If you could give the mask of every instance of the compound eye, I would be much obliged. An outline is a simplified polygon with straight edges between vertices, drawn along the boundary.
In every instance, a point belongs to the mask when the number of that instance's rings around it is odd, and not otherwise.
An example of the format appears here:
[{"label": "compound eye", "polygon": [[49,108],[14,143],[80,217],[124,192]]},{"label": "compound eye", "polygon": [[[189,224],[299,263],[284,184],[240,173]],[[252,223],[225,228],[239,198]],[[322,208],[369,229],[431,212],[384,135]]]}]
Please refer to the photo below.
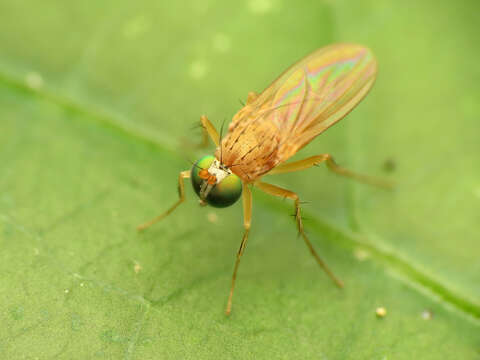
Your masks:
[{"label": "compound eye", "polygon": [[242,182],[240,178],[234,174],[230,174],[219,183],[215,185],[216,181],[216,177],[208,173],[208,169],[215,159],[215,156],[205,156],[197,161],[193,166],[191,172],[191,179],[194,190],[199,197],[202,185],[204,181],[214,186],[209,192],[205,201],[211,206],[220,208],[227,207],[235,203],[241,195],[242,191]]},{"label": "compound eye", "polygon": [[203,182],[208,180],[211,175],[208,171],[209,168],[215,159],[216,158],[210,155],[201,158],[195,162],[191,170],[191,179],[192,185],[194,189],[198,196],[200,196],[200,190]]},{"label": "compound eye", "polygon": [[230,174],[213,188],[208,195],[206,199],[209,205],[220,208],[227,207],[234,204],[240,197],[242,192],[242,182],[239,177],[234,174]]}]

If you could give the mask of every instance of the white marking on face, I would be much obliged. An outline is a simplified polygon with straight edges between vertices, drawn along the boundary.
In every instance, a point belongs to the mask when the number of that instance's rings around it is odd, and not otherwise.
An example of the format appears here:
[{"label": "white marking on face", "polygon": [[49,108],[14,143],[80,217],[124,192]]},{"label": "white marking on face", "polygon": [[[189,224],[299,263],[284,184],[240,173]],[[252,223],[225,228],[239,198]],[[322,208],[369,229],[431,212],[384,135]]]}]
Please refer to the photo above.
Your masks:
[{"label": "white marking on face", "polygon": [[217,180],[216,184],[220,183],[224,179],[229,175],[231,174],[231,171],[225,168],[222,168],[220,162],[216,159],[215,159],[208,169],[209,174],[210,174],[215,176]]},{"label": "white marking on face", "polygon": [[229,169],[222,167],[219,161],[215,159],[208,169],[208,173],[215,176],[216,180],[216,184],[208,184],[208,180],[206,179],[203,181],[200,192],[200,196],[202,199],[206,199],[209,193],[215,185],[219,184],[222,181],[229,175],[232,173]]}]

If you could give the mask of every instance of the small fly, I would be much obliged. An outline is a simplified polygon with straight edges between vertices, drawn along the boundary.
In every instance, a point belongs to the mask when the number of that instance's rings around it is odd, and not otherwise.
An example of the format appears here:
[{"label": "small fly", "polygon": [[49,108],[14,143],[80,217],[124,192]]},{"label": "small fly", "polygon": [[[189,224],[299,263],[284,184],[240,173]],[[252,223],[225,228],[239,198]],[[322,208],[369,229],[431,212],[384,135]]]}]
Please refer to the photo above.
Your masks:
[{"label": "small fly", "polygon": [[245,106],[233,117],[225,136],[221,137],[206,116],[200,116],[205,138],[211,139],[217,147],[213,156],[206,156],[196,161],[191,169],[181,172],[178,179],[179,199],[170,209],[148,222],[139,226],[138,230],[143,230],[172,213],[185,199],[184,179],[189,178],[202,206],[208,205],[219,208],[231,206],[242,196],[244,220],[244,233],[236,258],[226,310],[227,315],[231,314],[235,282],[241,258],[246,248],[252,217],[252,199],[250,187],[254,186],[270,195],[293,200],[297,228],[310,251],[318,263],[339,288],[343,287],[343,282],[336,277],[316,252],[304,231],[299,196],[294,192],[262,181],[262,176],[300,171],[324,163],[330,171],[367,183],[384,187],[391,187],[388,183],[355,173],[337,165],[330,154],[322,154],[291,162],[286,161],[320,134],[347,115],[366,95],[375,81],[377,70],[376,58],[368,48],[353,44],[334,44],[317,50],[299,61],[285,71],[260,94],[249,92]]}]

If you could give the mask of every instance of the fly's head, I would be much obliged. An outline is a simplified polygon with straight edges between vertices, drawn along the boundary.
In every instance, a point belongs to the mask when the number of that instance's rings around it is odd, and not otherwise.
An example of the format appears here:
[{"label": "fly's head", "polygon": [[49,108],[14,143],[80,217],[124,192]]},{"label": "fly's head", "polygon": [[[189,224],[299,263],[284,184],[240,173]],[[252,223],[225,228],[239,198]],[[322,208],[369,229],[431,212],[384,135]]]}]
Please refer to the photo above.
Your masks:
[{"label": "fly's head", "polygon": [[204,206],[209,205],[220,208],[227,207],[235,203],[239,198],[242,192],[242,182],[238,176],[233,173],[224,165],[213,156],[205,156],[197,161],[193,166],[191,172],[191,177],[192,185],[200,200],[200,205]]}]

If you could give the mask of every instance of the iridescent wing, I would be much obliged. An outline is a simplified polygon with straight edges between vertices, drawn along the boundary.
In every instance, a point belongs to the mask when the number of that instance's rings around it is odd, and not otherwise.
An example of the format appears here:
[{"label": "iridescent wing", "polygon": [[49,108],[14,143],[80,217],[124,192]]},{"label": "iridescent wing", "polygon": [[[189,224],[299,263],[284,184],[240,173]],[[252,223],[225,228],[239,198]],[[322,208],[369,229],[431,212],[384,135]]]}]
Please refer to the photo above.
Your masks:
[{"label": "iridescent wing", "polygon": [[289,68],[254,100],[249,102],[234,117],[226,135],[216,153],[217,158],[245,181],[253,181],[293,155],[318,135],[348,114],[361,100],[367,93],[375,80],[377,68],[375,59],[371,51],[363,46],[351,44],[335,44],[315,51]]},{"label": "iridescent wing", "polygon": [[368,92],[375,81],[377,66],[375,58],[369,49],[359,45],[351,44],[335,44],[320,49],[307,56],[289,68],[257,97],[251,104],[249,118],[275,124],[280,135],[278,155],[280,161],[284,161],[294,154],[318,135],[347,115],[363,98]]}]

